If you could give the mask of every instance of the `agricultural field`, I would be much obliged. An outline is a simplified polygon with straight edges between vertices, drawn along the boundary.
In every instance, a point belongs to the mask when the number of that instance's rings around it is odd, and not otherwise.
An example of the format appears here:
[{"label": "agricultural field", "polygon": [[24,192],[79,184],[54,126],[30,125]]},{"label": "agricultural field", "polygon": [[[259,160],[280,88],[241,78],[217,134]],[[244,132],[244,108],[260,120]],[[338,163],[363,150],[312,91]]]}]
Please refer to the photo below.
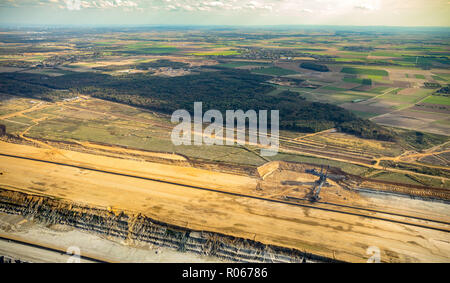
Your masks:
[{"label": "agricultural field", "polygon": [[296,74],[296,72],[291,70],[279,68],[280,67],[269,67],[267,68],[260,68],[252,71],[255,72],[253,73],[259,74],[277,76],[282,76]]},{"label": "agricultural field", "polygon": [[450,97],[440,96],[430,96],[423,100],[423,103],[434,104],[436,104],[450,106]]}]

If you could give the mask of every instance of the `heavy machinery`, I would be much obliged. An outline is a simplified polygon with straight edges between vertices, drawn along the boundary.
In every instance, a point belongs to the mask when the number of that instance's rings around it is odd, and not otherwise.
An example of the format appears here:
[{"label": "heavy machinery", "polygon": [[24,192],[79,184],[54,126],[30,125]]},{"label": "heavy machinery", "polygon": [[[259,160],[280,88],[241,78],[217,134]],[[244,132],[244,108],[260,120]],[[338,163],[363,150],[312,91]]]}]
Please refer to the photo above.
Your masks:
[{"label": "heavy machinery", "polygon": [[310,196],[310,201],[315,202],[319,200],[321,200],[320,199],[319,195],[324,184],[325,186],[326,182],[326,179],[327,181],[329,166],[327,169],[324,175],[323,171],[323,167],[322,166],[320,173],[318,174],[319,178],[315,183],[311,191]]},{"label": "heavy machinery", "polygon": [[[346,176],[343,175],[338,173],[339,174],[330,174],[328,171],[327,177],[328,179],[332,179],[334,181],[341,181],[346,179]],[[316,171],[316,169],[306,169],[305,172],[316,176],[321,176],[321,172]],[[328,166],[328,170],[330,167],[331,166]]]}]

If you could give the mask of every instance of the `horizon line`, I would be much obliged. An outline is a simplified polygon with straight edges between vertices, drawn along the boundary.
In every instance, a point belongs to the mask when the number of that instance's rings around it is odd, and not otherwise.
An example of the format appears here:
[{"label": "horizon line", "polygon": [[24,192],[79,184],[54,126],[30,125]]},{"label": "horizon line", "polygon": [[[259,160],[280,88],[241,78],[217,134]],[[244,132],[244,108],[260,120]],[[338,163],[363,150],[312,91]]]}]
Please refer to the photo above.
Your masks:
[{"label": "horizon line", "polygon": [[236,27],[304,27],[342,27],[365,28],[434,28],[443,28],[445,29],[450,28],[450,26],[426,25],[427,26],[391,25],[356,25],[334,24],[279,24],[271,25],[249,24],[239,24],[235,25],[221,24],[110,24],[112,23],[104,24],[41,24],[19,23],[0,23],[0,27],[9,27],[13,26],[22,27],[227,27],[231,28]]}]

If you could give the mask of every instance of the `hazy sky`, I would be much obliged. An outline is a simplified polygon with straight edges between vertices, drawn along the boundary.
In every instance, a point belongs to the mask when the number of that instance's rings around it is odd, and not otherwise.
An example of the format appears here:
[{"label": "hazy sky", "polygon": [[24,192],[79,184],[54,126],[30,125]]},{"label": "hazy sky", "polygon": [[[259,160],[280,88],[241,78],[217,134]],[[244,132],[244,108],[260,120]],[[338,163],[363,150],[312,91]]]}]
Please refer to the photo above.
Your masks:
[{"label": "hazy sky", "polygon": [[378,25],[401,26],[450,26],[450,0],[0,0],[0,23],[17,24],[135,24],[212,25],[295,25],[299,24],[324,25]]}]

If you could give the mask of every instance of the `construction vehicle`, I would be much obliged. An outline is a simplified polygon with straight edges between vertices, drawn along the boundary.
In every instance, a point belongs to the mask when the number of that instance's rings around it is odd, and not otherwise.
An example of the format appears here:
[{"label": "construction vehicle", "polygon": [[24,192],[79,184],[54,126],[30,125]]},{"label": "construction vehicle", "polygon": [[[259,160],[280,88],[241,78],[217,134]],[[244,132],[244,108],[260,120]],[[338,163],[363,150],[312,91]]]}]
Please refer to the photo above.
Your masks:
[{"label": "construction vehicle", "polygon": [[323,167],[322,166],[320,173],[318,174],[319,178],[315,183],[311,191],[310,196],[310,201],[315,202],[320,200],[320,196],[319,195],[323,186],[326,184],[326,179],[327,181],[329,166],[327,169],[324,175],[323,171]]}]

